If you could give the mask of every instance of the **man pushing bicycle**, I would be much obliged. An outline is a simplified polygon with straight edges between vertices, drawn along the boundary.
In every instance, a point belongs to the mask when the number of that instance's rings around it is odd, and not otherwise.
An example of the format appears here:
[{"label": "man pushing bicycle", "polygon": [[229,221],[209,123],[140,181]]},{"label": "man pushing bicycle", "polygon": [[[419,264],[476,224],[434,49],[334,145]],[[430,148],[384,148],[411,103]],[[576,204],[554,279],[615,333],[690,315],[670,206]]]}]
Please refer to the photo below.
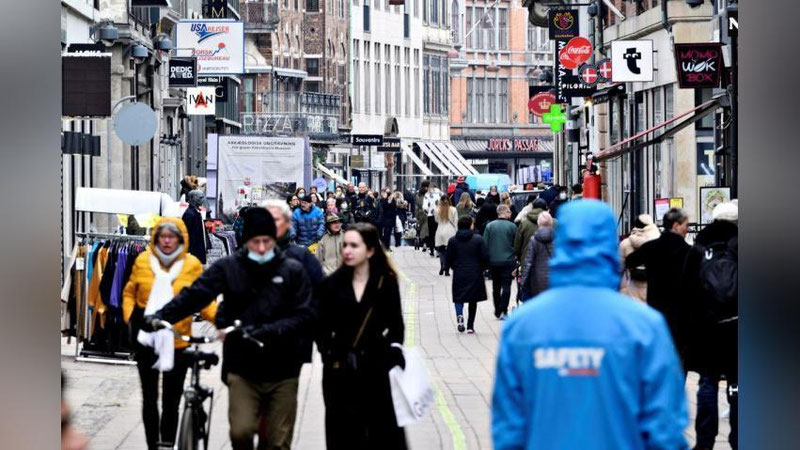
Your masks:
[{"label": "man pushing bicycle", "polygon": [[305,358],[302,343],[310,339],[315,312],[312,302],[312,285],[302,265],[295,260],[287,258],[276,246],[276,227],[271,214],[263,208],[251,208],[244,217],[243,248],[235,254],[218,260],[189,287],[184,290],[158,312],[145,318],[145,326],[158,329],[159,320],[173,322],[200,310],[222,293],[223,299],[216,314],[216,326],[222,330],[240,320],[244,333],[232,333],[226,337],[223,347],[222,377],[229,390],[229,409],[230,439],[234,450],[254,450],[254,437],[258,431],[260,416],[263,412],[268,426],[265,435],[267,449],[290,449],[297,406],[298,377]]}]

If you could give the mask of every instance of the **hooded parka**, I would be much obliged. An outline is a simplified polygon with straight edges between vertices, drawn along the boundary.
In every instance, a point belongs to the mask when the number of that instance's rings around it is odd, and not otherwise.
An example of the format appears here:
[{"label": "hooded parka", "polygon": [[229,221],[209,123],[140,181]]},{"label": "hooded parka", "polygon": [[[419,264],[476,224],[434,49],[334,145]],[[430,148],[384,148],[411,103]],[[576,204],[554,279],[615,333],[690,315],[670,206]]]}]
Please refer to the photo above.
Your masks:
[{"label": "hooded parka", "polygon": [[[150,264],[150,258],[154,253],[156,233],[162,223],[168,222],[174,224],[181,232],[183,239],[181,254],[176,261],[184,259],[183,267],[180,273],[172,284],[175,296],[195,281],[203,273],[203,266],[196,257],[188,253],[189,243],[189,237],[187,229],[183,221],[172,217],[163,217],[152,230],[150,243],[147,250],[139,255],[135,260],[128,283],[124,286],[122,309],[124,323],[131,323],[134,332],[132,336],[136,336],[141,325],[140,320],[147,305],[151,290],[155,277]],[[182,335],[191,336],[192,317],[188,316],[174,323],[174,329]],[[213,322],[215,318],[217,307],[216,301],[212,301],[200,311],[202,317],[207,320]],[[175,339],[175,349],[185,348],[189,345],[185,341]]]}]

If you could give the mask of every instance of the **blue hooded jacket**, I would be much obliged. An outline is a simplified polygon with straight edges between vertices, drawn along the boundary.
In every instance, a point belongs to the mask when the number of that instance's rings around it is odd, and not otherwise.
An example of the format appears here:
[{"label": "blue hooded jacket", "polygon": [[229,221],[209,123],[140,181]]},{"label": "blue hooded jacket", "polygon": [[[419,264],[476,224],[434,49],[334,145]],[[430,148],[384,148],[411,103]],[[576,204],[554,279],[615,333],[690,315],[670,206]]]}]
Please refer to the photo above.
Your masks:
[{"label": "blue hooded jacket", "polygon": [[577,200],[561,207],[555,233],[554,254],[550,261],[550,289],[528,301],[511,315],[503,327],[498,355],[492,404],[492,434],[495,450],[518,449],[606,449],[613,450],[666,449],[675,450],[688,448],[683,434],[689,420],[682,369],[664,319],[656,310],[618,293],[620,270],[615,222],[611,208],[597,200]]}]

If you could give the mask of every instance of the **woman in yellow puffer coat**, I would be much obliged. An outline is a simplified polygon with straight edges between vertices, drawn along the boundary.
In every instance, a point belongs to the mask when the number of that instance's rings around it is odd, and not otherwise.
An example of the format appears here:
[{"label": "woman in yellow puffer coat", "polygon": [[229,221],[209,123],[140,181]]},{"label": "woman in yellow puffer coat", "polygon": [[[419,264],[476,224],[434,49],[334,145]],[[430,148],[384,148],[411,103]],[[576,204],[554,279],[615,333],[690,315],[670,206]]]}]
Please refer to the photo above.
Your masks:
[{"label": "woman in yellow puffer coat", "polygon": [[[143,398],[143,418],[148,448],[157,449],[160,443],[174,443],[177,429],[178,410],[183,391],[184,382],[189,363],[182,351],[189,345],[174,338],[171,331],[163,330],[153,333],[146,333],[140,330],[142,316],[159,310],[184,288],[189,286],[202,274],[203,266],[195,256],[188,254],[189,240],[187,228],[181,219],[173,218],[162,218],[154,227],[148,249],[137,257],[133,266],[130,278],[123,291],[123,318],[131,327]],[[188,317],[174,324],[174,330],[183,335],[191,335],[192,318]],[[218,306],[213,302],[200,312],[205,319],[213,322]],[[157,401],[160,372],[163,372],[162,411],[160,422]]]}]

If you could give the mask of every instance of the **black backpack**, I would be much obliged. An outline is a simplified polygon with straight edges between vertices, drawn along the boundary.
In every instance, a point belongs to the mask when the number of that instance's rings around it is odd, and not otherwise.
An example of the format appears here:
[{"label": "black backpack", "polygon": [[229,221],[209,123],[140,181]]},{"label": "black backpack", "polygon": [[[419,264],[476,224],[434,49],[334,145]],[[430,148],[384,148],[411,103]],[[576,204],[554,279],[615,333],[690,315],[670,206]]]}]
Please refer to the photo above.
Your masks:
[{"label": "black backpack", "polygon": [[701,259],[699,269],[699,287],[704,300],[706,309],[716,324],[738,320],[738,237],[734,237],[727,241],[716,242],[706,246],[700,247],[701,252]]}]

